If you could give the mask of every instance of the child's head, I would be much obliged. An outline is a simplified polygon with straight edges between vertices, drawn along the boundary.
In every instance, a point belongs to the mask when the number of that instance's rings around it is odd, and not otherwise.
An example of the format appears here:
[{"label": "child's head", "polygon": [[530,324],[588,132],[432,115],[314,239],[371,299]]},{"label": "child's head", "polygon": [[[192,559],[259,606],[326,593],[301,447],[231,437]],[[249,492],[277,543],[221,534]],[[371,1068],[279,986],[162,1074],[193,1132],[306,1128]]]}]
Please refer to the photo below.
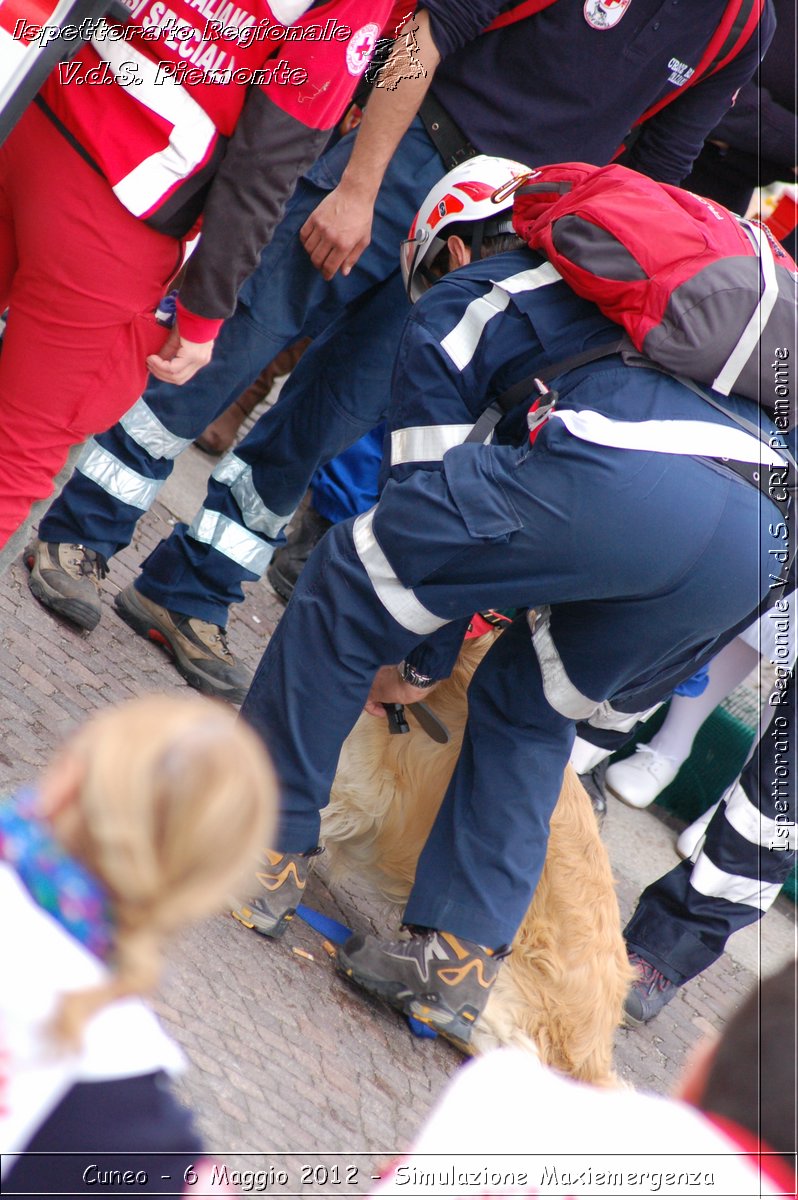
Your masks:
[{"label": "child's head", "polygon": [[62,749],[41,781],[41,810],[61,842],[107,887],[114,910],[116,937],[111,979],[102,989],[67,996],[55,1025],[63,1037],[74,1039],[91,1013],[115,997],[148,989],[157,981],[162,939],[182,925],[216,911],[252,869],[259,848],[271,840],[276,814],[276,783],[260,740],[228,707],[197,697],[153,696],[96,714]]}]

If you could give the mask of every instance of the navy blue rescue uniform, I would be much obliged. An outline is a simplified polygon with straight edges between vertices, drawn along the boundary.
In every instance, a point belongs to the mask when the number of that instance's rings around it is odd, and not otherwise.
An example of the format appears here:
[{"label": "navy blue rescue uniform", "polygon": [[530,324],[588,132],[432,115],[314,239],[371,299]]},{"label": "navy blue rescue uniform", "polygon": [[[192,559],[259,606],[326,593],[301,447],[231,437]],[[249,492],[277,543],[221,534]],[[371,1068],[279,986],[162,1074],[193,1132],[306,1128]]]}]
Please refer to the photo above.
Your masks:
[{"label": "navy blue rescue uniform", "polygon": [[[297,235],[312,211],[339,182],[349,160],[354,134],[327,150],[300,181],[260,265],[241,290],[238,306],[216,342],[212,362],[182,389],[152,381],[141,400],[121,422],[89,444],[74,476],[39,527],[43,541],[81,543],[108,557],[130,542],[137,519],[153,502],[178,453],[239,395],[278,352],[304,334],[316,339],[274,405],[242,443],[214,470],[206,501],[189,526],[181,525],[150,555],[136,585],[152,602],[224,626],[230,604],[243,598],[241,583],[261,576],[315,470],[377,424],[385,416],[393,354],[407,309],[396,254],[424,197],[447,169],[418,117],[399,143],[378,195],[370,244],[348,275],[325,282],[312,265]],[[575,160],[606,164],[637,119],[666,94],[677,98],[649,122],[634,145],[628,165],[665,182],[678,183],[741,86],[752,74],[775,28],[771,5],[740,55],[715,74],[686,87],[727,6],[727,0],[637,0],[615,7],[610,22],[602,27],[595,1],[561,0],[535,16],[490,33],[481,33],[508,4],[506,0],[426,0],[434,41],[443,58],[432,85],[433,95],[453,115],[474,150],[531,164]]]},{"label": "navy blue rescue uniform", "polygon": [[[796,863],[796,778],[796,731],[798,727],[795,676],[793,671],[769,694],[761,736],[738,781],[728,789],[711,821],[702,846],[694,861],[684,861],[646,888],[625,931],[628,947],[658,968],[671,981],[680,985],[710,966],[723,952],[730,934],[759,920],[773,903]],[[794,612],[784,618],[794,622]]]},{"label": "navy blue rescue uniform", "polygon": [[[780,514],[758,491],[708,456],[759,459],[760,443],[672,378],[650,369],[631,369],[617,355],[560,378],[558,409],[529,444],[524,407],[504,421],[494,444],[461,443],[491,395],[536,369],[617,337],[618,328],[562,284],[550,266],[525,248],[462,268],[434,286],[414,308],[404,329],[394,374],[389,478],[376,508],[329,531],[312,556],[254,678],[242,712],[266,740],[284,789],[280,850],[304,851],[315,845],[342,742],[358,717],[377,667],[406,657],[438,678],[448,673],[467,617],[483,607],[536,608],[534,631],[525,612],[487,654],[470,685],[468,727],[457,769],[421,858],[404,919],[494,947],[511,940],[535,890],[545,855],[549,822],[579,719],[603,725],[631,722],[729,639],[725,632],[747,621],[768,587],[770,529]],[[731,406],[756,422],[759,412],[752,402],[731,398]]]}]

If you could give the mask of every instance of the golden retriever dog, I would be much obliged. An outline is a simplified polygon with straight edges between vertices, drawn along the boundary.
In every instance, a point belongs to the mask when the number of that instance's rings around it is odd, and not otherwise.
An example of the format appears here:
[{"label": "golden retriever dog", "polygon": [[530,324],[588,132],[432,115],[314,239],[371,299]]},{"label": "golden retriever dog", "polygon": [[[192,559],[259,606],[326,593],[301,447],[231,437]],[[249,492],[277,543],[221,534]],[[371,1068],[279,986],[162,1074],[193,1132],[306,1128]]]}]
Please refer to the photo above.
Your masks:
[{"label": "golden retriever dog", "polygon": [[[597,1085],[616,1082],[612,1068],[613,1033],[621,1021],[623,1001],[633,975],[627,960],[610,865],[588,797],[569,765],[552,821],[545,867],[533,899],[472,1037],[475,1052],[531,1039],[542,1062]],[[467,712],[466,688],[475,669],[496,634],[466,641],[453,675],[430,692],[429,705],[448,727],[452,738],[446,745],[435,744],[410,716],[411,733],[392,736],[385,722],[364,713],[343,747],[329,806],[322,815],[322,838],[329,851],[333,875],[354,874],[372,883],[390,901],[404,902],[412,885],[417,859],[438,810],[460,750]]]}]

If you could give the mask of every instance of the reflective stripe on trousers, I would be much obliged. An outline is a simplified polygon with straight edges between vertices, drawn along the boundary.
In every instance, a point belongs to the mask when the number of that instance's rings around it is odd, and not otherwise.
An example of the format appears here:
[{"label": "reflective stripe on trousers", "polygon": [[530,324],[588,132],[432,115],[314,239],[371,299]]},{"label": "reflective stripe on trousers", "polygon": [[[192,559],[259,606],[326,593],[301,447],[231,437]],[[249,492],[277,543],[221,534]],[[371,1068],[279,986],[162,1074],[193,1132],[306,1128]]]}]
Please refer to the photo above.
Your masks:
[{"label": "reflective stripe on trousers", "polygon": [[528,619],[532,635],[532,642],[540,667],[546,699],[553,709],[562,715],[576,721],[585,721],[596,728],[624,731],[631,730],[639,721],[644,720],[654,712],[658,704],[643,712],[627,713],[615,710],[608,700],[600,701],[592,700],[579,691],[568,676],[551,634],[550,625],[550,608],[542,605],[538,610],[529,612]]}]

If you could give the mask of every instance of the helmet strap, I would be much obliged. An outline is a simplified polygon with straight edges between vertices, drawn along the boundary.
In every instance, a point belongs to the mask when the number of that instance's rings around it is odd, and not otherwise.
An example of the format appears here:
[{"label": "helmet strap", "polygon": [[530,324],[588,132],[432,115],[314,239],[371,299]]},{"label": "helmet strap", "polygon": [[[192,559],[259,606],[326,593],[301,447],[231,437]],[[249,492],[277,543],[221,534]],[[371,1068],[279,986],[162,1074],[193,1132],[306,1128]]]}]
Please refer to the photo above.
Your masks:
[{"label": "helmet strap", "polygon": [[474,232],[470,242],[471,250],[471,259],[473,263],[480,260],[485,227],[485,221],[474,222]]}]

